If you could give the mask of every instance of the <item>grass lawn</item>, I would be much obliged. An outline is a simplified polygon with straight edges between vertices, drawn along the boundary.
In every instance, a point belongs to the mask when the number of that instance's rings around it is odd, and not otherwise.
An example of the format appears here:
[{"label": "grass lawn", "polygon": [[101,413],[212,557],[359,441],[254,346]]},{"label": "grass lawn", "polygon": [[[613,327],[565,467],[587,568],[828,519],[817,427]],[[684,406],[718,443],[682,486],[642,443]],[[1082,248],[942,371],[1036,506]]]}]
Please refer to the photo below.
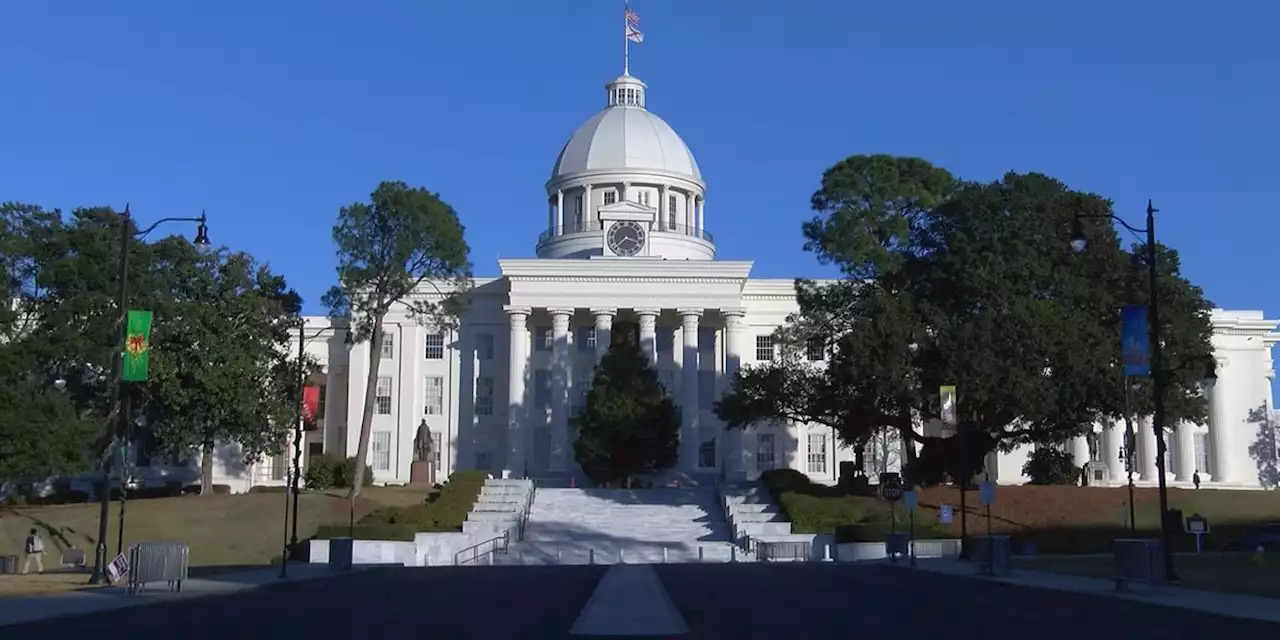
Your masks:
[{"label": "grass lawn", "polygon": [[[1183,587],[1228,593],[1280,598],[1280,554],[1266,554],[1205,552],[1201,554],[1179,554],[1175,560],[1175,566]],[[1108,579],[1112,577],[1112,559],[1108,557],[1064,557],[1039,556],[1015,558],[1015,566],[1024,569]]]},{"label": "grass lawn", "polygon": [[[188,543],[193,575],[248,566],[268,564],[280,555],[283,542],[286,496],[284,492],[146,499],[127,502],[125,542],[174,540]],[[70,547],[82,548],[91,564],[98,526],[98,503],[23,507],[0,507],[0,555],[19,554],[29,529],[39,529],[46,544],[45,566],[50,569],[57,564],[62,549]],[[303,493],[299,498],[299,540],[310,538],[319,525],[348,521],[349,504],[342,489],[324,493]],[[424,502],[428,491],[422,488],[392,487],[366,487],[357,504],[356,519],[382,506],[407,506]],[[73,574],[75,581],[52,574],[44,576],[0,576],[0,596],[70,588],[68,584],[88,579],[84,574]],[[112,556],[116,553],[119,502],[112,502],[107,551]]]}]

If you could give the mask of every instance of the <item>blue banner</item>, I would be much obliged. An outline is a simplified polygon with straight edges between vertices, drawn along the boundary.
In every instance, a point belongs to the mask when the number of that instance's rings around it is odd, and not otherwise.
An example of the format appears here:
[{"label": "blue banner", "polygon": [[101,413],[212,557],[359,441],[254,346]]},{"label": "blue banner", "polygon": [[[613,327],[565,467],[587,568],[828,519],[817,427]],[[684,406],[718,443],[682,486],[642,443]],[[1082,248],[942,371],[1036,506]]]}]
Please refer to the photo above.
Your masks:
[{"label": "blue banner", "polygon": [[1128,306],[1121,309],[1121,338],[1122,360],[1124,375],[1144,377],[1150,375],[1151,367],[1148,310],[1146,306]]}]

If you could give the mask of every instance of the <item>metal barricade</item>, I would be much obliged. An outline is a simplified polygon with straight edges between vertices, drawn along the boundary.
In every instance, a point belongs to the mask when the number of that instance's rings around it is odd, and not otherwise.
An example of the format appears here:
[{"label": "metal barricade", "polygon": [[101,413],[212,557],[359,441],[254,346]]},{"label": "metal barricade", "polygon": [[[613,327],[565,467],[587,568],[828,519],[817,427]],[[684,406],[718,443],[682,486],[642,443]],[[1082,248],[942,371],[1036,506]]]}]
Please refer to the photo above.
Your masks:
[{"label": "metal barricade", "polygon": [[979,573],[990,576],[1001,576],[1011,574],[1012,566],[1012,545],[1010,536],[1006,535],[986,536],[972,538],[974,556],[976,561],[975,565]]},{"label": "metal barricade", "polygon": [[756,561],[761,562],[794,561],[809,561],[812,557],[812,543],[808,541],[765,541],[755,540]]},{"label": "metal barricade", "polygon": [[189,562],[189,549],[187,544],[182,542],[143,542],[130,545],[128,552],[129,565],[128,576],[128,593],[132,595],[145,590],[147,584],[157,582],[166,582],[170,591],[181,592],[182,582],[188,578]]},{"label": "metal barricade", "polygon": [[9,575],[19,573],[20,560],[20,556],[14,555],[4,555],[0,557],[0,575]]},{"label": "metal barricade", "polygon": [[1165,567],[1163,560],[1161,541],[1157,539],[1114,539],[1113,544],[1113,576],[1117,591],[1122,592],[1128,591],[1130,583],[1139,582],[1155,585],[1163,584],[1166,580]]}]

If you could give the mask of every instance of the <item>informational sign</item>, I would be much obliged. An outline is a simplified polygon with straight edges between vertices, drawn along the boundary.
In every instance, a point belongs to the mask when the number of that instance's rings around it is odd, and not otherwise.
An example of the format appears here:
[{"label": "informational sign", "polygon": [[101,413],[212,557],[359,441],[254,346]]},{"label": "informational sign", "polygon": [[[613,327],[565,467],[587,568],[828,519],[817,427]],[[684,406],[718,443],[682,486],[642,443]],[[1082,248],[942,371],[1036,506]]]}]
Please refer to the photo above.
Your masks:
[{"label": "informational sign", "polygon": [[1201,553],[1203,548],[1202,540],[1204,535],[1208,534],[1210,529],[1209,522],[1206,518],[1197,513],[1185,518],[1184,526],[1186,531],[1196,536],[1196,553]]},{"label": "informational sign", "polygon": [[1150,347],[1148,309],[1144,306],[1126,306],[1121,309],[1121,320],[1122,326],[1121,345],[1122,363],[1125,376],[1145,377],[1150,375]]},{"label": "informational sign", "polygon": [[916,509],[918,505],[918,493],[913,490],[903,492],[902,500],[905,508],[912,510]]},{"label": "informational sign", "polygon": [[941,504],[939,510],[939,519],[941,524],[951,524],[953,521],[953,509],[951,505],[947,504]]},{"label": "informational sign", "polygon": [[105,571],[110,583],[114,584],[129,573],[129,562],[127,558],[124,554],[120,554],[106,567]]},{"label": "informational sign", "polygon": [[940,406],[940,419],[943,425],[950,428],[954,428],[957,424],[956,401],[956,387],[953,385],[944,385],[939,388]]},{"label": "informational sign", "polygon": [[996,483],[992,481],[988,480],[980,483],[979,486],[978,496],[979,506],[989,506],[994,504],[996,499]]}]

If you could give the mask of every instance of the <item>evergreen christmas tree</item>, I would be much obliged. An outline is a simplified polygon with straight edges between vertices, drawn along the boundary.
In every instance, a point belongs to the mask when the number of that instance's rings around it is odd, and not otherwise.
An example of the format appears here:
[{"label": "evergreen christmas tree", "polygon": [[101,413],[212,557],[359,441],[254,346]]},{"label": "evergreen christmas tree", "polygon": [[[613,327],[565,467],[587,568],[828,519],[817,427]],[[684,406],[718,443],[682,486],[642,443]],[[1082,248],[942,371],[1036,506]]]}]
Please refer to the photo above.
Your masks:
[{"label": "evergreen christmas tree", "polygon": [[658,472],[673,467],[677,461],[680,424],[680,414],[637,341],[635,333],[618,326],[610,346],[598,365],[584,405],[571,419],[578,434],[573,446],[576,460],[590,479],[598,485],[630,487],[636,475]]}]

